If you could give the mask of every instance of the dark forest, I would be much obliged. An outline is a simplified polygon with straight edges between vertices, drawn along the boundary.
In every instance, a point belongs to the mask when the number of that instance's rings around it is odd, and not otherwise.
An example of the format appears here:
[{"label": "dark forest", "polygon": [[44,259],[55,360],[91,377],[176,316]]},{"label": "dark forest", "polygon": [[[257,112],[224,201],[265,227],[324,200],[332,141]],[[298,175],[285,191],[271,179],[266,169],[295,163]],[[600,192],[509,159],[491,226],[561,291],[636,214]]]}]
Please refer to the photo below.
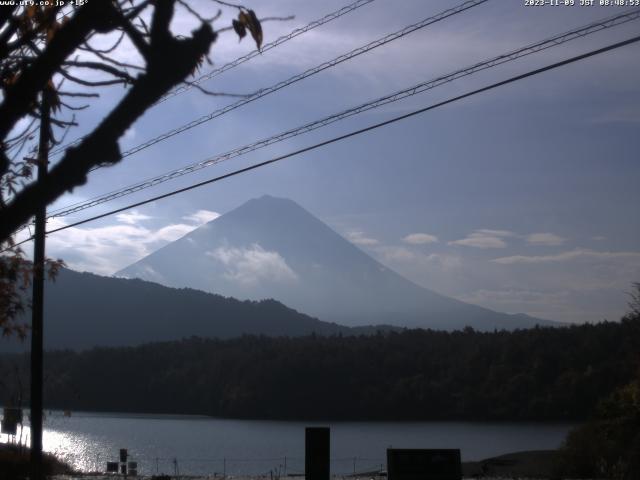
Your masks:
[{"label": "dark forest", "polygon": [[[355,337],[313,335],[299,338],[250,336],[226,340],[191,338],[180,341],[148,344],[136,347],[98,348],[82,352],[63,351],[47,352],[45,359],[45,406],[50,409],[131,412],[197,414],[225,417],[278,419],[479,420],[586,420],[601,399],[631,380],[639,370],[640,318],[628,317],[621,321],[578,326],[481,333],[470,328],[454,332],[410,330]],[[24,404],[29,394],[21,391],[28,382],[26,358],[21,355],[3,355],[0,364],[5,384],[4,403],[21,397]]]}]

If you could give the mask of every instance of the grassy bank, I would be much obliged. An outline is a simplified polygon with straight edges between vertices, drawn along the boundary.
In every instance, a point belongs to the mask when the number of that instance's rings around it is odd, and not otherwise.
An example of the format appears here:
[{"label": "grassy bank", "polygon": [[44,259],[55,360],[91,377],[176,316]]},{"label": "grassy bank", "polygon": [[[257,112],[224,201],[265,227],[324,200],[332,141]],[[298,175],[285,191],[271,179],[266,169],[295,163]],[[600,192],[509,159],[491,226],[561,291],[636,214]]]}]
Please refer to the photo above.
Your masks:
[{"label": "grassy bank", "polygon": [[[29,466],[30,450],[25,446],[20,447],[16,445],[0,444],[0,480],[26,478],[29,473]],[[50,454],[44,454],[44,471],[46,475],[54,475],[71,474],[75,473],[71,467],[57,459],[56,457]]]}]

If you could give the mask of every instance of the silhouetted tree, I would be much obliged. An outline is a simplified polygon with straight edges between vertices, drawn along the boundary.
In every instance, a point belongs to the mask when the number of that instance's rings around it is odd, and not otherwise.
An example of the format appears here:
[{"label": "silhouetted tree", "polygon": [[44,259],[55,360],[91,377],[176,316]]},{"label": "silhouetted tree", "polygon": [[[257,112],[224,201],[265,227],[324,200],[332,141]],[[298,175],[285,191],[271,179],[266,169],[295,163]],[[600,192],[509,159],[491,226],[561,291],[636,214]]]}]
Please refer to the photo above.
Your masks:
[{"label": "silhouetted tree", "polygon": [[629,294],[631,298],[629,305],[630,310],[627,315],[627,318],[632,319],[640,319],[640,282],[634,282],[632,286],[633,286],[633,290]]},{"label": "silhouetted tree", "polygon": [[[205,18],[193,8],[188,0],[90,0],[77,7],[71,2],[51,2],[48,6],[5,5],[0,10],[0,87],[3,91],[0,106],[0,250],[5,251],[0,257],[0,329],[4,334],[25,332],[12,322],[17,313],[24,309],[24,292],[29,285],[31,265],[23,259],[22,251],[13,244],[12,235],[31,218],[39,207],[49,204],[66,192],[86,182],[89,171],[96,166],[114,165],[122,159],[117,141],[151,105],[194,72],[207,56],[220,31],[233,29],[242,38],[249,30],[259,49],[262,41],[261,24],[252,10],[220,0],[210,0],[225,8],[237,9],[238,15],[232,26],[214,31],[212,24],[220,13],[212,18]],[[78,142],[67,148],[52,168],[44,182],[31,181],[34,158],[34,139],[41,117],[40,104],[45,101],[52,110],[50,144],[57,145],[70,127],[76,126],[73,111],[87,107],[72,102],[98,96],[94,88],[109,85],[124,85],[125,93],[96,127]],[[174,35],[170,29],[176,8],[184,9],[199,25],[188,37]],[[139,64],[125,62],[116,55],[123,45],[131,45],[142,59]],[[50,262],[49,274],[54,274],[60,263]],[[96,47],[96,40],[113,41],[105,47]]]},{"label": "silhouetted tree", "polygon": [[[299,338],[250,336],[227,340],[190,338],[185,340],[122,348],[98,348],[78,353],[69,351],[49,352],[46,358],[45,396],[48,408],[164,413],[207,414],[212,416],[287,419],[305,418],[419,420],[587,420],[600,400],[631,381],[638,370],[640,335],[636,320],[493,333],[410,330],[367,336],[308,336]],[[19,361],[15,356],[0,356],[0,367]],[[118,395],[119,388],[128,392],[126,396]]]},{"label": "silhouetted tree", "polygon": [[[640,478],[640,352],[635,352],[630,358],[631,365],[635,365],[636,370],[634,380],[617,389],[600,401],[588,422],[571,430],[568,435],[558,457],[558,474],[575,478],[610,478],[624,480],[632,480]],[[640,283],[633,283],[634,290],[631,294],[630,311],[622,318],[622,325],[631,337],[637,338],[640,331]]]},{"label": "silhouetted tree", "polygon": [[640,477],[640,369],[635,380],[615,391],[600,403],[595,416],[588,422],[570,431],[559,455],[559,474],[573,478],[610,478],[624,480],[634,480]]}]

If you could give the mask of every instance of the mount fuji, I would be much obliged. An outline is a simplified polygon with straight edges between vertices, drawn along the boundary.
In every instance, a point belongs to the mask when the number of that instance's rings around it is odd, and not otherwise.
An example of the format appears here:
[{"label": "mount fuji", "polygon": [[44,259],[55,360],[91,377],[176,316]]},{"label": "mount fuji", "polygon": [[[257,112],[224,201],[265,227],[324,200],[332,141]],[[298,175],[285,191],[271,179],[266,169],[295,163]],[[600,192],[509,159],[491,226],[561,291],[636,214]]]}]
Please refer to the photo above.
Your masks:
[{"label": "mount fuji", "polygon": [[313,317],[347,326],[383,324],[402,327],[452,330],[470,326],[478,330],[529,328],[537,325],[560,325],[555,322],[535,318],[522,314],[505,314],[450,298],[415,284],[372,258],[292,200],[264,196],[249,201],[182,237],[118,272],[116,276],[153,281],[169,287],[187,287],[241,299],[259,300],[272,298]]}]

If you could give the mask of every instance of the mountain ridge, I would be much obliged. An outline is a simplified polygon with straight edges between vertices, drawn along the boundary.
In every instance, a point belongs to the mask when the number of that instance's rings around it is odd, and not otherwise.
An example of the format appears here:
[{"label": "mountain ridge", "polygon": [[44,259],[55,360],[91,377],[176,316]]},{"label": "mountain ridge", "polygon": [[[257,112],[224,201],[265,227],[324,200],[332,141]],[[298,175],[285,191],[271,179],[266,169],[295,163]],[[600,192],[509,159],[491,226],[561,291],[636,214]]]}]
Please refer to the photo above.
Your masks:
[{"label": "mountain ridge", "polygon": [[523,314],[505,314],[450,298],[417,285],[385,266],[345,239],[294,201],[266,195],[245,203],[119,271],[116,275],[141,278],[173,287],[190,287],[234,297],[251,299],[274,298],[289,306],[319,319],[349,326],[384,324],[410,328],[459,329],[468,326],[482,330],[526,328],[538,325],[561,325],[555,322],[536,318]]},{"label": "mountain ridge", "polygon": [[[132,346],[150,342],[173,341],[194,336],[224,339],[239,337],[245,334],[276,336],[301,336],[315,333],[321,335],[344,334],[358,334],[346,327],[321,321],[294,310],[273,299],[258,301],[242,301],[189,288],[176,289],[138,279],[127,279],[101,276],[86,272],[82,273],[63,268],[54,282],[48,281],[45,287],[44,341],[46,350],[65,349],[80,350],[96,347]],[[0,351],[18,351],[27,346],[3,338],[0,342]]]}]

